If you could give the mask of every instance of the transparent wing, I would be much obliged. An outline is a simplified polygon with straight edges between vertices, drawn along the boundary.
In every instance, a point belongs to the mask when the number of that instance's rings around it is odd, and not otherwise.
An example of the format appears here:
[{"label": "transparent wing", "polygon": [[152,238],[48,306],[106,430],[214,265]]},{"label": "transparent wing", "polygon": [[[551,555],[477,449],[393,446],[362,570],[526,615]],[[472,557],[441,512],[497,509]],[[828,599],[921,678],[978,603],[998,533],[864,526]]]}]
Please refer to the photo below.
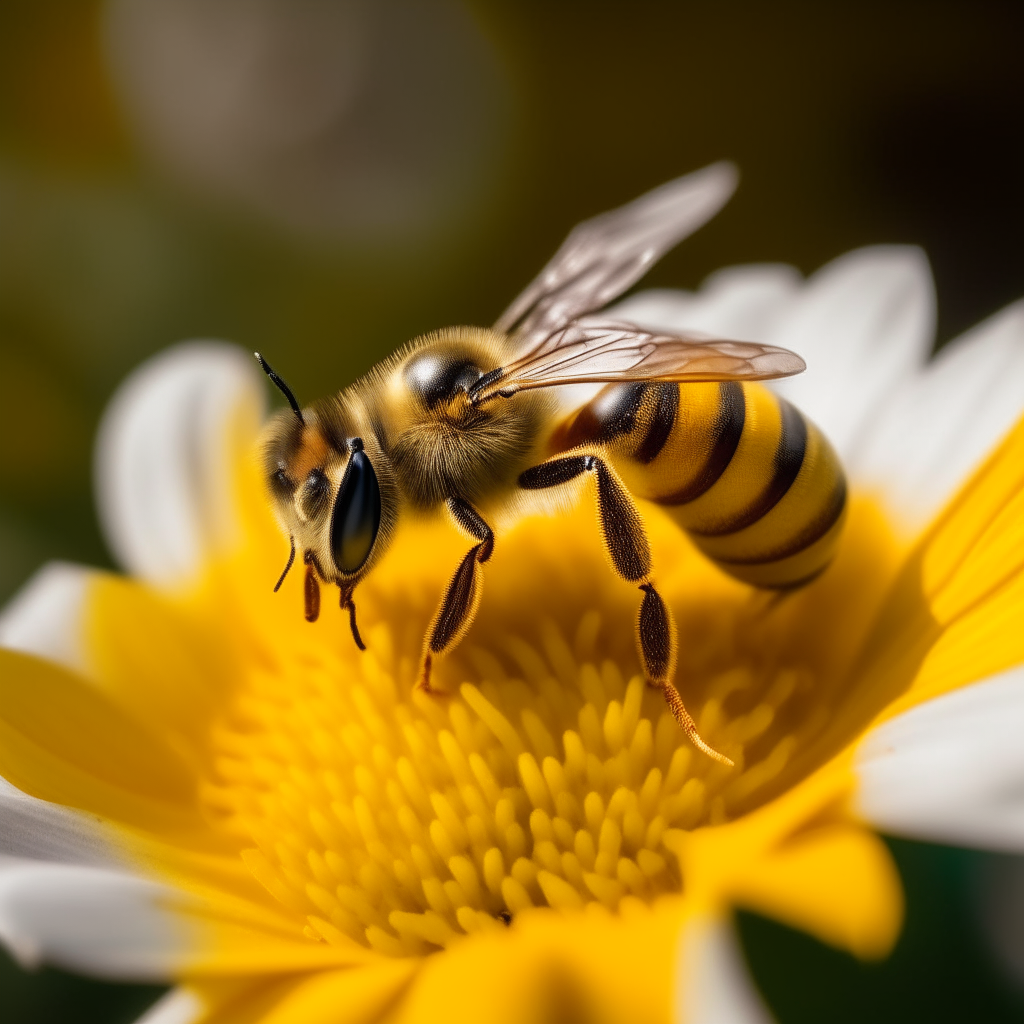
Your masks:
[{"label": "transparent wing", "polygon": [[578,319],[550,336],[550,344],[482,377],[470,391],[470,400],[476,405],[496,397],[509,397],[522,390],[590,382],[662,381],[686,382],[772,379],[800,373],[806,368],[803,359],[787,349],[769,345],[690,335],[653,334],[633,324],[591,317]]},{"label": "transparent wing", "polygon": [[720,162],[665,184],[618,209],[601,214],[576,226],[548,264],[496,322],[496,330],[514,333],[515,348],[521,353],[547,350],[553,334],[581,315],[601,309],[637,281],[666,252],[709,220],[733,194],[739,176],[732,163]]}]

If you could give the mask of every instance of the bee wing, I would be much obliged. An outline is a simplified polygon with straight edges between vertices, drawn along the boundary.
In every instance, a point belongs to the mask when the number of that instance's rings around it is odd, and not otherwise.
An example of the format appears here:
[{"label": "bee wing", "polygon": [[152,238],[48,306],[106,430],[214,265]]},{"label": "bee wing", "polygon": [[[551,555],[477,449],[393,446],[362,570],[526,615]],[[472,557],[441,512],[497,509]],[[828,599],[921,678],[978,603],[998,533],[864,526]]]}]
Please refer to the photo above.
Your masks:
[{"label": "bee wing", "polygon": [[624,206],[578,224],[543,270],[498,319],[494,328],[503,332],[514,332],[518,352],[547,351],[556,332],[581,315],[601,309],[637,281],[662,255],[709,220],[729,199],[737,184],[737,170],[729,162],[720,162],[662,185]]},{"label": "bee wing", "polygon": [[800,373],[807,367],[802,358],[789,350],[775,346],[692,335],[655,334],[629,323],[590,317],[578,319],[550,336],[550,344],[482,377],[468,392],[474,405],[498,396],[509,397],[521,390],[581,383],[644,381],[686,382],[772,379]]}]

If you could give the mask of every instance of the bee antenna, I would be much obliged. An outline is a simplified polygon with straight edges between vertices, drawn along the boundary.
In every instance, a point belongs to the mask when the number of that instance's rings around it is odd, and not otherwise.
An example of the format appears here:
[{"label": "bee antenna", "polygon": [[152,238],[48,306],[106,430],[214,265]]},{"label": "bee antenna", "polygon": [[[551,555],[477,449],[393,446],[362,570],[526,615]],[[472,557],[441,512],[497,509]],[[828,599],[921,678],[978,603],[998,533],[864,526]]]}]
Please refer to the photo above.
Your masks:
[{"label": "bee antenna", "polygon": [[273,369],[263,356],[258,352],[253,352],[263,370],[271,381],[283,394],[287,400],[289,405],[301,423],[305,423],[301,409],[292,391],[284,381]]}]

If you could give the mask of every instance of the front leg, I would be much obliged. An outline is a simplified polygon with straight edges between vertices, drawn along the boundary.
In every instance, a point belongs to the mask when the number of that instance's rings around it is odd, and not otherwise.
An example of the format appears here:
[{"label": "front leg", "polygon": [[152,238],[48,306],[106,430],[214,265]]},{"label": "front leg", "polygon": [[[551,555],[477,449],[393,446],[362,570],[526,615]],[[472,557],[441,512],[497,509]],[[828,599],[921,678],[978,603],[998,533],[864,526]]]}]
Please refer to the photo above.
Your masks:
[{"label": "front leg", "polygon": [[703,741],[672,680],[675,672],[676,640],[674,625],[667,607],[650,579],[651,565],[650,550],[642,520],[628,493],[603,460],[596,455],[583,453],[554,458],[525,471],[519,478],[519,486],[531,490],[544,489],[568,482],[587,472],[596,473],[599,512],[604,542],[615,570],[621,578],[637,584],[644,593],[637,622],[638,647],[644,672],[649,684],[661,690],[671,712],[692,743],[707,755],[731,767],[734,763]]},{"label": "front leg", "polygon": [[442,601],[433,619],[425,641],[422,666],[417,688],[429,692],[434,692],[430,683],[433,660],[458,644],[472,623],[479,603],[481,570],[477,567],[489,559],[493,551],[494,535],[492,530],[477,510],[463,499],[452,497],[446,503],[449,512],[459,527],[480,542],[467,552],[451,580]]}]

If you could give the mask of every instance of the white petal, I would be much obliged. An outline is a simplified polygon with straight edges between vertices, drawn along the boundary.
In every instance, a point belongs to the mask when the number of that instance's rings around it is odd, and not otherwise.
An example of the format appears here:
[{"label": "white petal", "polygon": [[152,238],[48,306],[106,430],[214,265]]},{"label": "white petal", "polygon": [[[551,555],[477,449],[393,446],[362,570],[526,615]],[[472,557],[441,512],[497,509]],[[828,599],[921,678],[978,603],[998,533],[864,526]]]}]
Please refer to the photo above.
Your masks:
[{"label": "white petal", "polygon": [[[798,294],[801,280],[797,269],[781,264],[758,264],[723,268],[706,277],[699,292],[668,289],[653,289],[640,292],[609,308],[608,313],[652,330],[677,331],[698,331],[720,337],[741,340],[762,340],[772,333],[783,314]],[[583,384],[554,389],[559,410],[567,413],[585,404],[606,385],[600,384]]]},{"label": "white petal", "polygon": [[687,922],[680,944],[679,968],[675,1018],[677,1024],[770,1024],[773,1018],[756,989],[750,976],[732,926],[725,919],[713,917],[696,917]]},{"label": "white petal", "polygon": [[181,960],[182,938],[168,912],[160,907],[171,896],[166,887],[120,872],[90,867],[59,865],[23,861],[0,864],[0,939],[24,966],[32,967],[44,963],[95,976],[125,980],[167,980]]},{"label": "white petal", "polygon": [[82,610],[87,587],[93,571],[77,565],[61,562],[51,562],[37,571],[11,599],[0,614],[0,646],[42,657],[82,674],[86,673],[86,660],[82,632]]},{"label": "white petal", "polygon": [[170,990],[154,1004],[134,1024],[190,1024],[200,1018],[204,1008],[197,996],[188,990],[178,988]]},{"label": "white petal", "polygon": [[0,777],[0,856],[27,858],[71,864],[113,867],[121,862],[111,848],[101,827],[95,818],[69,808],[29,796]]},{"label": "white petal", "polygon": [[927,523],[1024,411],[1024,299],[1002,310],[945,347],[921,374],[906,382],[880,410],[850,468],[859,482],[880,489],[894,512],[912,530]]},{"label": "white petal", "polygon": [[942,843],[1024,852],[1024,693],[1024,666],[928,701],[870,731],[859,750],[855,767],[859,778],[858,808],[862,815],[884,831]]},{"label": "white petal", "polygon": [[794,350],[808,362],[806,373],[775,383],[775,390],[798,406],[823,429],[844,459],[850,455],[861,433],[897,385],[921,367],[932,349],[935,315],[935,298],[930,271],[924,254],[916,247],[878,246],[853,251],[829,263],[809,279],[800,298],[766,341]]},{"label": "white petal", "polygon": [[782,264],[727,267],[706,278],[698,293],[670,290],[650,290],[637,293],[610,309],[611,314],[654,330],[692,330],[738,340],[764,340],[771,334],[799,291],[801,279],[797,269]]},{"label": "white petal", "polygon": [[192,577],[210,550],[231,540],[234,519],[231,504],[231,425],[237,424],[254,434],[263,406],[263,386],[251,357],[236,347],[216,342],[189,342],[160,353],[131,374],[112,399],[101,424],[96,450],[96,488],[101,520],[110,547],[126,569],[159,585],[173,585]]}]

